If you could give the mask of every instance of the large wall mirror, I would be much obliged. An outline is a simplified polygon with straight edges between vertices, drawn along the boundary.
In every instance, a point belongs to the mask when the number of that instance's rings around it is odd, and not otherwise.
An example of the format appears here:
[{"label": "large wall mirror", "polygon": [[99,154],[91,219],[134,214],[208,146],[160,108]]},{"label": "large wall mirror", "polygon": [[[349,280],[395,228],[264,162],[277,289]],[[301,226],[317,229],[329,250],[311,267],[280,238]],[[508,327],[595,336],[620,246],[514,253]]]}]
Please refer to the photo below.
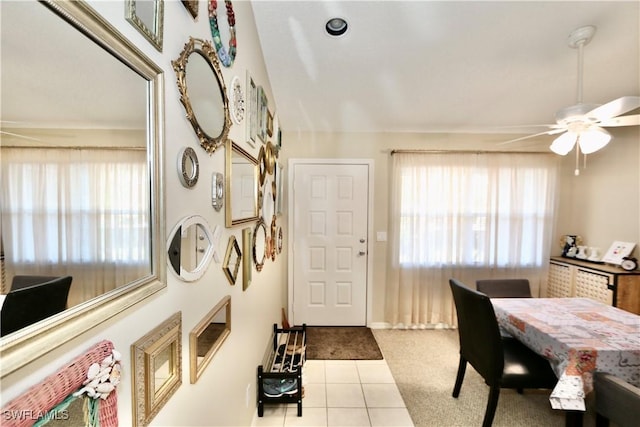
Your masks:
[{"label": "large wall mirror", "polygon": [[180,99],[186,111],[186,117],[190,122],[203,148],[210,154],[225,142],[231,125],[227,93],[216,52],[210,42],[195,38],[190,38],[177,60],[171,62],[177,76],[177,84],[181,95]]},{"label": "large wall mirror", "polygon": [[227,196],[226,209],[226,226],[228,227],[249,222],[256,221],[259,216],[258,204],[259,174],[258,161],[246,151],[228,139],[225,149],[226,153],[226,161],[225,192]]},{"label": "large wall mirror", "polygon": [[0,159],[3,186],[0,201],[2,251],[4,256],[2,294],[13,292],[14,277],[24,275],[49,276],[73,276],[65,310],[0,338],[0,377],[5,376],[156,292],[166,286],[165,220],[162,181],[162,136],[163,80],[162,70],[84,2],[50,1],[0,2],[2,51],[1,74],[2,98]]}]

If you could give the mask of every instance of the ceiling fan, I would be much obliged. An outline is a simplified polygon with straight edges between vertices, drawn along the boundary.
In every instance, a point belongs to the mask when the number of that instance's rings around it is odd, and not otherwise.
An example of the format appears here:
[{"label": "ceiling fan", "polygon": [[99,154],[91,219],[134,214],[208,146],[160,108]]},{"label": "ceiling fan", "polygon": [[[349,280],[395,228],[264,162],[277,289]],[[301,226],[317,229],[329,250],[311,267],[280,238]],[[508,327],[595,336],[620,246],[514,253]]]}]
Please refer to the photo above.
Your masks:
[{"label": "ceiling fan", "polygon": [[611,135],[603,128],[612,127],[640,125],[640,115],[623,115],[640,107],[640,96],[624,96],[602,105],[584,103],[582,99],[583,85],[583,49],[592,39],[596,30],[595,26],[588,25],[578,28],[571,32],[568,38],[569,46],[578,50],[577,104],[563,108],[555,114],[556,124],[545,125],[549,130],[515,139],[505,142],[504,144],[544,135],[559,135],[550,146],[552,152],[562,155],[566,155],[577,145],[576,153],[590,154],[606,146],[611,139]]}]

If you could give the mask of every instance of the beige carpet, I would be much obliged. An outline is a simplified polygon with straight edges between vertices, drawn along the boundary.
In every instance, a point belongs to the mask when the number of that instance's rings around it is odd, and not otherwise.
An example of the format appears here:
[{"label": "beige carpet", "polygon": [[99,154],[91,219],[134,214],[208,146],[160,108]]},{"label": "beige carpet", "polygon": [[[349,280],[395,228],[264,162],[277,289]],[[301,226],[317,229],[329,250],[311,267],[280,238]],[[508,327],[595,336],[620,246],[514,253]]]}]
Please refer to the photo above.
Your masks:
[{"label": "beige carpet", "polygon": [[306,358],[312,360],[378,360],[383,358],[375,338],[370,328],[364,327],[339,327],[317,326],[307,326],[306,339]]},{"label": "beige carpet", "polygon": [[[456,399],[451,396],[457,371],[459,352],[458,335],[456,330],[383,330],[377,329],[373,332],[416,426],[450,427],[457,426],[481,426],[488,396],[488,388],[481,377],[468,365],[460,396]],[[551,391],[525,390],[522,396],[514,390],[502,389],[493,425],[497,427],[531,427],[564,426],[565,419],[562,412],[552,410],[548,398]],[[584,418],[584,427],[595,426],[595,415],[589,410]]]}]

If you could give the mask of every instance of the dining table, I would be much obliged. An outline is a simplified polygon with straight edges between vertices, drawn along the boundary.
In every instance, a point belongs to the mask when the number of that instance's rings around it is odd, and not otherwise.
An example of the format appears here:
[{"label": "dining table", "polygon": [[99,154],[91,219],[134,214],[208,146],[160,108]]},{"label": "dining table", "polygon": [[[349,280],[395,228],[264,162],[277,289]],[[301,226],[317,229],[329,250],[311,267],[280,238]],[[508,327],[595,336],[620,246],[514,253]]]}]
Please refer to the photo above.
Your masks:
[{"label": "dining table", "polygon": [[558,377],[558,382],[550,396],[551,408],[567,411],[567,425],[581,425],[583,413],[586,409],[585,398],[593,389],[593,371],[602,371],[612,374],[631,384],[640,387],[640,316],[588,298],[491,298],[499,327],[537,353],[548,359]]}]

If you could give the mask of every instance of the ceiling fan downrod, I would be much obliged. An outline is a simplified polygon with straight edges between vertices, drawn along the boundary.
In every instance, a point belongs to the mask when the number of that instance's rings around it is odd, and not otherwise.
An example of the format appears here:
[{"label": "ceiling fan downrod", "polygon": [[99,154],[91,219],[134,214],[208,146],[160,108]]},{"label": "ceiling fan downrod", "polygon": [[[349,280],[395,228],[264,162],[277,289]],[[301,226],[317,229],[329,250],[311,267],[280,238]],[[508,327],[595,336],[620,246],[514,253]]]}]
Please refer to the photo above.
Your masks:
[{"label": "ceiling fan downrod", "polygon": [[580,27],[571,32],[568,38],[568,46],[578,50],[577,91],[577,103],[582,105],[583,99],[583,72],[584,52],[584,48],[592,39],[596,31],[596,27],[591,25]]}]

